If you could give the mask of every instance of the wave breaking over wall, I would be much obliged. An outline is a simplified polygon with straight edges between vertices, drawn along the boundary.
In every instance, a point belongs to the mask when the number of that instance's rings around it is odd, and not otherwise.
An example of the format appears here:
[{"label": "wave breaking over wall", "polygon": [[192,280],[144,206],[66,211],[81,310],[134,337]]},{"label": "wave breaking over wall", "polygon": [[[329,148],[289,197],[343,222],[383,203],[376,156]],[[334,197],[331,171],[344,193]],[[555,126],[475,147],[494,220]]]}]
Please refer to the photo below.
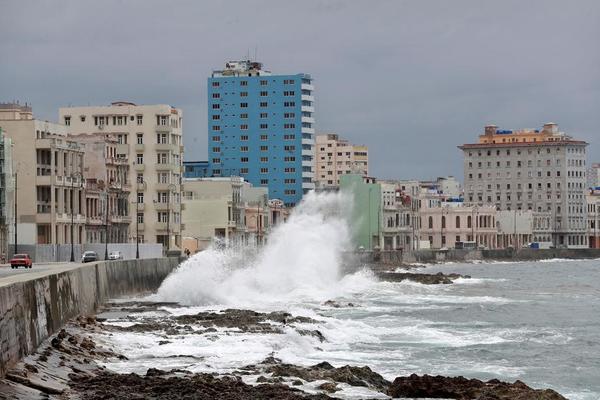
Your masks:
[{"label": "wave breaking over wall", "polygon": [[163,283],[158,292],[158,298],[167,301],[176,301],[186,305],[213,305],[242,306],[301,301],[323,301],[337,294],[341,277],[342,253],[350,248],[350,235],[348,221],[351,209],[351,199],[343,193],[318,193],[310,192],[294,210],[286,222],[276,227],[268,238],[268,243],[255,253],[244,247],[220,249],[212,247],[193,256],[184,262]]}]

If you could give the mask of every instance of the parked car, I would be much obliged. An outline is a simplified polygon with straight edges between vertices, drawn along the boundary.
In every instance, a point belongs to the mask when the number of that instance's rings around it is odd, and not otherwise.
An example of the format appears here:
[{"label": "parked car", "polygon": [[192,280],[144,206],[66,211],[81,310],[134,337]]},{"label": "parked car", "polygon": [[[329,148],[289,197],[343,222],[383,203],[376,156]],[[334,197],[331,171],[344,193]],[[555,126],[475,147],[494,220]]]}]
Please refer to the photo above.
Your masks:
[{"label": "parked car", "polygon": [[98,260],[97,253],[93,251],[87,251],[83,253],[81,260],[82,263],[93,262]]},{"label": "parked car", "polygon": [[32,268],[32,260],[28,254],[15,254],[11,260],[10,259],[11,268],[15,269],[21,266],[25,267],[26,268]]},{"label": "parked car", "polygon": [[108,258],[110,260],[116,260],[123,259],[123,257],[120,251],[112,251],[114,252],[110,252]]}]

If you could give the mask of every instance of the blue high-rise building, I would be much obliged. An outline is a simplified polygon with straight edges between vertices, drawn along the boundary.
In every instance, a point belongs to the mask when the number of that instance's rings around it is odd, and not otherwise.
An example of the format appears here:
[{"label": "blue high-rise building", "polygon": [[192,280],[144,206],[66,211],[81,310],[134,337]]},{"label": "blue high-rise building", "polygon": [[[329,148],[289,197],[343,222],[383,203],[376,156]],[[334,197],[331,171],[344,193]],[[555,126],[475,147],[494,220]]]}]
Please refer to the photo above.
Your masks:
[{"label": "blue high-rise building", "polygon": [[288,207],[297,204],[305,193],[314,188],[313,177],[314,133],[314,104],[312,80],[309,74],[275,75],[262,69],[262,64],[250,61],[227,62],[225,69],[213,72],[208,81],[208,139],[209,171],[212,176],[240,176],[254,185],[268,187],[270,199],[281,199]]}]

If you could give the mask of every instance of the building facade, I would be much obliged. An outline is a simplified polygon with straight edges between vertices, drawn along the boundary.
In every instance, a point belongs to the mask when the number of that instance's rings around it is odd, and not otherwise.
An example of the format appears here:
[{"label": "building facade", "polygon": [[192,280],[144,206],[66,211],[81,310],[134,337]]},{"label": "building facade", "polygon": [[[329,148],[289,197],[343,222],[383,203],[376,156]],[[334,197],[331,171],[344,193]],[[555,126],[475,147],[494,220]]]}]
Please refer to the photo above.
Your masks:
[{"label": "building facade", "polygon": [[[68,107],[59,109],[60,121],[66,125],[68,132],[72,135],[90,134],[95,135],[102,134],[107,135],[116,140],[116,156],[111,159],[121,166],[126,159],[129,166],[129,177],[121,184],[131,184],[134,195],[129,204],[129,213],[121,217],[134,216],[129,227],[129,242],[160,243],[166,250],[181,248],[181,182],[183,170],[182,111],[169,105],[138,105],[127,102],[115,102],[108,106]],[[123,197],[116,202],[125,201]],[[110,177],[108,183],[110,188]]]},{"label": "building facade", "polygon": [[275,75],[263,69],[260,63],[248,61],[233,61],[227,63],[224,69],[213,72],[208,81],[208,151],[211,176],[240,176],[255,186],[268,187],[270,198],[281,199],[288,207],[297,204],[305,193],[314,188],[313,177],[314,139],[314,103],[312,78],[309,74]]},{"label": "building facade", "polygon": [[587,195],[588,219],[588,226],[589,248],[595,248],[600,249],[600,189],[596,190],[591,190]]},{"label": "building facade", "polygon": [[70,135],[74,140],[85,145],[86,151],[84,155],[84,177],[86,181],[85,203],[86,211],[86,234],[88,243],[128,243],[130,239],[130,227],[132,220],[130,213],[131,193],[129,154],[117,154],[117,148],[118,144],[115,136],[107,133],[93,133],[89,134]]},{"label": "building facade", "polygon": [[184,172],[183,177],[186,178],[203,178],[210,177],[209,173],[210,169],[209,161],[184,161],[183,164],[184,168]]},{"label": "building facade", "polygon": [[381,185],[376,182],[375,178],[367,177],[357,174],[345,174],[340,177],[340,190],[348,194],[352,197],[353,207],[351,221],[351,225],[353,237],[353,243],[358,250],[373,250],[380,247],[380,239],[382,215],[381,213],[382,197]]},{"label": "building facade", "polygon": [[316,189],[335,189],[339,188],[339,177],[344,174],[348,174],[353,173],[368,176],[368,150],[367,146],[350,144],[347,140],[341,138],[336,134],[320,134],[316,136],[315,149],[315,163],[314,178]]},{"label": "building facade", "polygon": [[587,187],[593,189],[595,189],[600,188],[600,163],[594,163],[591,167],[587,172]]},{"label": "building facade", "polygon": [[[82,144],[70,139],[67,135],[68,131],[65,125],[35,119],[30,106],[13,103],[0,104],[0,126],[13,144],[13,166],[15,174],[16,199],[18,207],[17,216],[17,244],[85,244],[85,206],[83,164],[84,148]],[[14,238],[9,234],[9,242],[14,244]]]},{"label": "building facade", "polygon": [[4,263],[7,259],[8,251],[9,235],[14,234],[14,180],[12,164],[12,140],[6,136],[0,127],[0,260]]},{"label": "building facade", "polygon": [[[588,247],[586,192],[586,142],[575,139],[559,131],[555,123],[544,124],[541,130],[522,130],[516,131],[500,130],[495,126],[486,126],[484,134],[480,135],[477,143],[465,144],[458,147],[464,152],[464,189],[466,202],[475,205],[494,205],[498,211],[531,210],[537,213],[541,221],[549,219],[551,226],[551,242],[558,247],[583,248]],[[547,230],[533,233],[535,242],[538,236],[544,237],[548,234]]]}]

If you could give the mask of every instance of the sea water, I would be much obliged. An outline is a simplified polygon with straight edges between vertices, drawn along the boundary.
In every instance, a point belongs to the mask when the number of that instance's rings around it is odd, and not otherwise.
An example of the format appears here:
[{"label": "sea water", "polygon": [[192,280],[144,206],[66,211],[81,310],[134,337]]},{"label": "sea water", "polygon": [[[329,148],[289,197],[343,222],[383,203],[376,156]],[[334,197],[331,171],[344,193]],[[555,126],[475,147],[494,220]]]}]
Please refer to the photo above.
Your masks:
[{"label": "sea water", "polygon": [[[425,266],[417,272],[455,272],[473,276],[450,285],[425,285],[409,282],[380,282],[366,269],[345,276],[342,253],[350,249],[351,224],[348,217],[351,204],[343,194],[310,194],[287,221],[272,233],[268,244],[257,253],[242,248],[212,249],[199,253],[185,262],[165,280],[158,293],[147,299],[180,302],[185,307],[165,307],[139,316],[161,319],[168,315],[194,314],[200,311],[240,308],[261,311],[283,310],[317,320],[303,328],[320,331],[326,340],[301,335],[292,327],[283,327],[284,334],[246,333],[220,329],[211,334],[168,336],[168,344],[158,345],[165,337],[159,333],[147,332],[98,337],[126,355],[130,359],[107,363],[107,367],[115,371],[144,373],[149,368],[184,368],[194,372],[230,372],[242,366],[259,362],[270,355],[289,363],[308,366],[325,360],[335,365],[367,365],[388,379],[409,374],[436,374],[484,379],[521,380],[534,388],[552,388],[573,400],[600,400],[600,261],[553,260],[537,262],[507,263],[448,264]],[[374,393],[341,385],[345,389],[335,395],[348,398],[373,397]],[[337,308],[322,305],[328,300],[356,305]],[[107,322],[124,325],[132,322],[113,320]]]}]

